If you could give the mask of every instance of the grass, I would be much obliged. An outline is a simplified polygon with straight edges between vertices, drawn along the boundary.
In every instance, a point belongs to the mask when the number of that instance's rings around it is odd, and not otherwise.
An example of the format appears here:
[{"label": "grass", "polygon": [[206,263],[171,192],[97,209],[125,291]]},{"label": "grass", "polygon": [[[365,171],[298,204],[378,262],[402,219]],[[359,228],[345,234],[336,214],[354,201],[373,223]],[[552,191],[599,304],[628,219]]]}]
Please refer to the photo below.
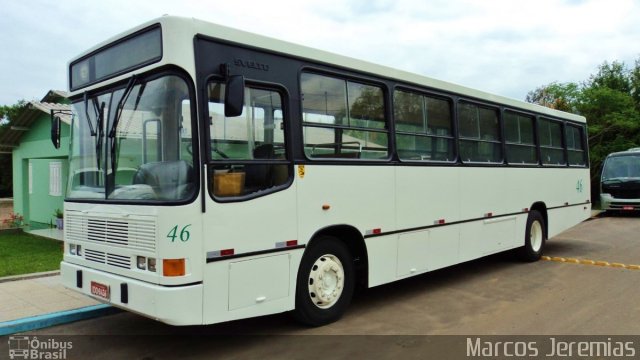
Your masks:
[{"label": "grass", "polygon": [[32,235],[21,232],[0,231],[0,277],[56,270],[59,269],[63,254],[63,242]]}]

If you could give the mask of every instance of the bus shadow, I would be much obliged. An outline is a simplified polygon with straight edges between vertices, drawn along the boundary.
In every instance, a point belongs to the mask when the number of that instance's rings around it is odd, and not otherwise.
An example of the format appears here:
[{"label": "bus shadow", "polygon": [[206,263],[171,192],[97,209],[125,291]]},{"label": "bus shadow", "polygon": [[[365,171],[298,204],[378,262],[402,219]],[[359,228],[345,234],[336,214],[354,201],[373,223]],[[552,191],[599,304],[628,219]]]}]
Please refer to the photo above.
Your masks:
[{"label": "bus shadow", "polygon": [[[367,289],[357,289],[352,303],[347,311],[346,318],[352,313],[366,313],[380,306],[389,304],[421,294],[442,291],[451,286],[464,287],[466,283],[473,282],[479,279],[492,277],[496,274],[508,275],[508,269],[522,265],[515,257],[512,251],[498,254],[433,271],[391,283]],[[287,334],[305,334],[314,329],[297,322],[290,313],[285,313],[238,320],[216,324],[178,327],[169,325],[129,313],[122,313],[108,316],[113,320],[112,329],[105,329],[105,333],[160,336],[169,335],[176,337],[220,335],[241,336]],[[125,323],[126,329],[119,324],[120,320]]]}]

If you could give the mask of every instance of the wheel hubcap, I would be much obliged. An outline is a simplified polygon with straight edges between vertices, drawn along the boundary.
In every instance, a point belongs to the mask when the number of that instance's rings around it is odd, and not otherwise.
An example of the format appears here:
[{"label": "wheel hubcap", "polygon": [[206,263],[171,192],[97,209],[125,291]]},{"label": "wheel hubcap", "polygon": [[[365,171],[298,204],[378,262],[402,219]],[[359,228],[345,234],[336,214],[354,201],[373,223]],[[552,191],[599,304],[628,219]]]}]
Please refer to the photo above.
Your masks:
[{"label": "wheel hubcap", "polygon": [[322,256],[317,259],[311,268],[308,281],[309,286],[308,289],[312,302],[318,307],[324,309],[328,308],[334,305],[339,299],[344,287],[344,272],[342,264],[336,256],[328,254]]},{"label": "wheel hubcap", "polygon": [[531,224],[530,235],[530,242],[532,250],[536,252],[540,251],[541,247],[542,247],[543,237],[543,233],[541,224],[537,221],[535,221]]}]

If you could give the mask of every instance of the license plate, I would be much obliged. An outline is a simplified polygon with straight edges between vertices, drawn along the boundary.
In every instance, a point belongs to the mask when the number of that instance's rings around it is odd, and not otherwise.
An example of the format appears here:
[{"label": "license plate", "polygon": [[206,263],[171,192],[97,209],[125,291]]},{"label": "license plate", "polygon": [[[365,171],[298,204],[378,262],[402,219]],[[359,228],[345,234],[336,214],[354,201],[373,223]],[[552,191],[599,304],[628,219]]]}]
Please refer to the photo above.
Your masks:
[{"label": "license plate", "polygon": [[106,300],[110,300],[110,287],[107,285],[92,281],[91,284],[90,288],[91,294],[97,296]]},{"label": "license plate", "polygon": [[625,206],[624,205],[623,210],[634,210],[634,207],[632,206]]}]

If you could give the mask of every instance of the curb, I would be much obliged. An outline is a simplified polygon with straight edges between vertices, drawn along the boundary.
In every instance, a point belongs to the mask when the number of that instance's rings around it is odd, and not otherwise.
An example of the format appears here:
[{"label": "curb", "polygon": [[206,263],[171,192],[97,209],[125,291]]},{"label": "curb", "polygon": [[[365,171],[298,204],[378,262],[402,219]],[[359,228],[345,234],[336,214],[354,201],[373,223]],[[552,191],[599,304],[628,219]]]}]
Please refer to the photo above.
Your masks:
[{"label": "curb", "polygon": [[0,322],[0,336],[9,335],[22,332],[40,329],[87,319],[113,314],[122,311],[105,303],[97,305],[71,310],[57,312],[14,320],[4,322]]},{"label": "curb", "polygon": [[0,283],[15,281],[25,280],[38,278],[51,276],[55,276],[60,274],[60,270],[55,270],[53,271],[44,272],[25,274],[12,276],[0,277]]}]

